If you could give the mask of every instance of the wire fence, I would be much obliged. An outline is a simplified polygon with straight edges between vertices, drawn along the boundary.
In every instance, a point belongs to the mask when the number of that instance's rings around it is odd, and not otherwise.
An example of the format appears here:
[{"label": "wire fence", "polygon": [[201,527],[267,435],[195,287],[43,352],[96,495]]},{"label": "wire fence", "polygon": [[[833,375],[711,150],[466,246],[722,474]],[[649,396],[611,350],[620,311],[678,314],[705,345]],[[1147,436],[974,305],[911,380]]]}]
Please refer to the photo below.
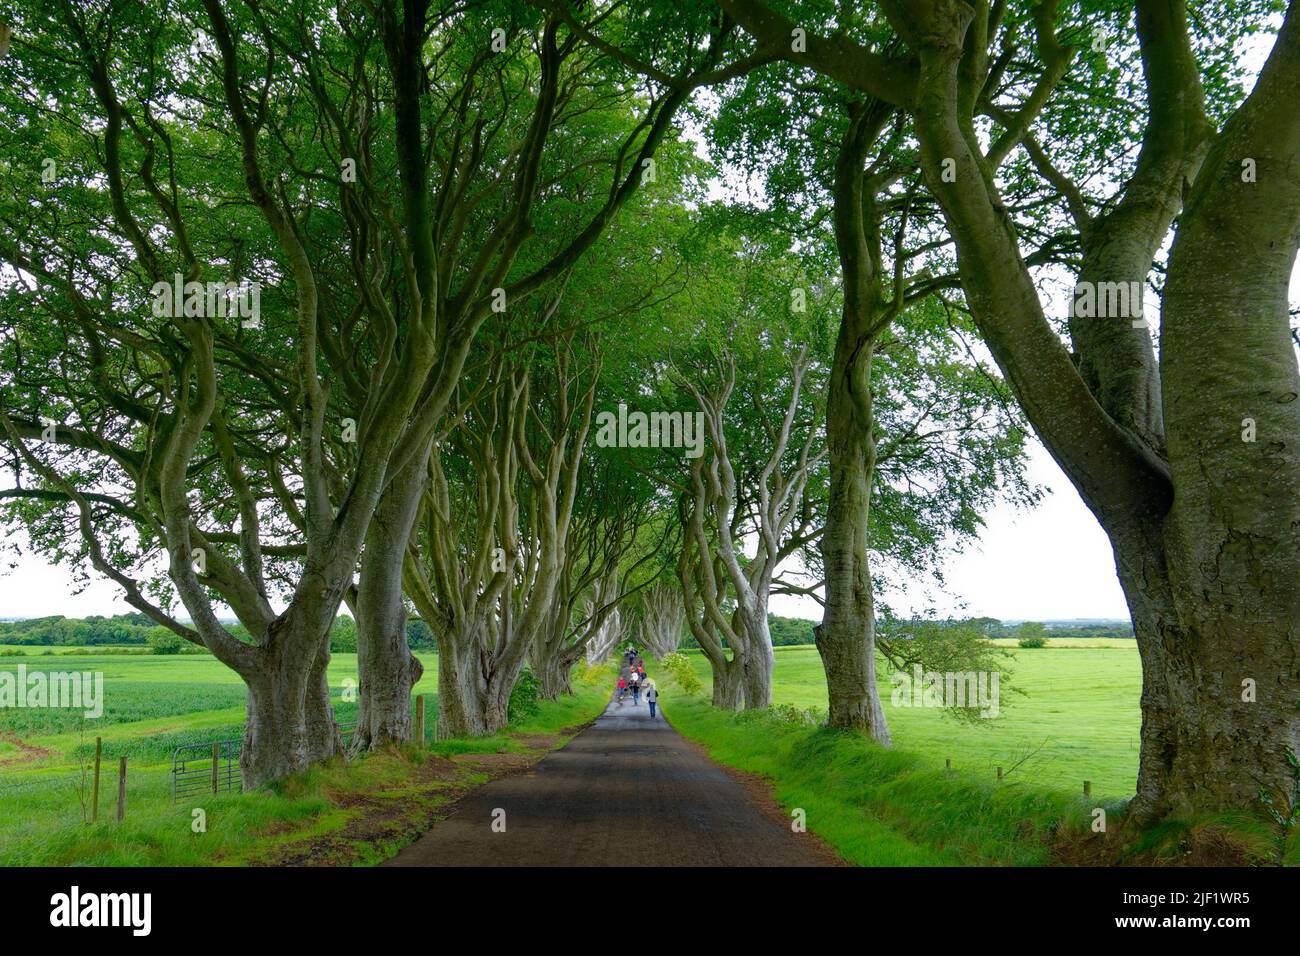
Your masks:
[{"label": "wire fence", "polygon": [[[180,745],[173,750],[169,776],[172,803],[203,793],[242,792],[240,760],[242,753],[242,737]],[[31,794],[48,795],[74,793],[84,797],[93,785],[95,762],[89,761],[83,765],[75,768],[24,775],[25,779],[13,779],[0,772],[0,800]],[[126,757],[114,758],[104,751],[102,772],[105,794],[109,788],[109,777],[116,783],[116,776],[113,772],[119,759],[125,763]],[[356,730],[356,720],[336,724],[345,750],[349,747]],[[146,779],[156,781],[162,772],[167,772],[165,766],[142,772]]]}]

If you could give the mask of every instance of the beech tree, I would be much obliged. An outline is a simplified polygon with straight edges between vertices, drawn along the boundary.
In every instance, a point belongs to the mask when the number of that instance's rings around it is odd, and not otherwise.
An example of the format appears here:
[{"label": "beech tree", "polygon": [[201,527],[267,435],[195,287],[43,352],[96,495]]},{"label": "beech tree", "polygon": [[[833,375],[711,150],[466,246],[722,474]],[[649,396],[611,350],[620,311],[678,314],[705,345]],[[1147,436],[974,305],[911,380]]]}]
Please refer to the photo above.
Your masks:
[{"label": "beech tree", "polygon": [[835,261],[840,310],[826,399],[829,480],[825,524],[816,547],[804,556],[817,585],[799,590],[823,604],[823,620],[814,633],[827,676],[830,725],[864,731],[885,744],[890,740],[876,682],[877,579],[902,566],[911,574],[938,569],[941,539],[956,548],[980,528],[979,511],[1000,495],[1028,503],[1034,498],[1021,479],[1024,434],[995,375],[969,356],[968,324],[957,310],[937,307],[958,282],[933,201],[921,189],[906,115],[893,106],[823,78],[810,80],[786,63],[756,70],[725,91],[716,137],[728,160],[764,180],[772,207],[768,217],[799,239],[803,253]]},{"label": "beech tree", "polygon": [[[286,55],[277,31],[308,12],[295,6],[273,15],[211,2],[154,12],[135,4],[110,3],[92,11],[69,3],[21,22],[21,68],[32,82],[4,99],[16,127],[34,133],[33,115],[53,113],[58,133],[45,148],[66,165],[34,217],[13,207],[5,220],[4,259],[37,293],[21,297],[21,325],[12,338],[10,384],[18,388],[28,370],[21,344],[29,330],[48,324],[63,337],[55,363],[80,363],[93,400],[67,418],[66,442],[102,465],[70,473],[25,437],[32,424],[5,414],[5,435],[31,474],[77,509],[84,546],[94,567],[120,584],[133,605],[207,649],[242,676],[250,692],[241,770],[248,787],[276,779],[340,750],[326,683],[329,626],[347,589],[390,466],[417,445],[432,410],[420,391],[437,355],[435,316],[404,297],[418,282],[395,293],[388,254],[362,235],[342,250],[320,250],[309,239],[305,225],[320,206],[347,207],[354,131],[372,118],[345,103],[331,115],[342,138],[334,155],[312,135],[319,127],[299,106],[328,97],[321,74]],[[332,333],[375,348],[361,375],[365,400],[358,411],[355,464],[337,498],[331,497],[325,460],[330,383],[319,359]],[[259,496],[231,435],[231,423],[260,376],[244,377],[251,363],[291,397],[280,421],[268,421],[255,402],[244,411],[244,439],[258,431],[275,444],[285,428],[291,439],[265,455],[276,466],[267,474],[294,526],[288,540],[265,542]],[[139,535],[165,549],[171,581],[193,623],[185,626],[145,594],[98,538],[97,504],[130,517]],[[221,295],[184,292],[185,303],[162,300],[175,275],[192,284],[215,278],[274,283],[261,330],[269,362],[249,363],[244,323],[221,308]],[[360,84],[374,50],[345,14],[306,49],[337,58]],[[206,533],[195,509],[205,486],[238,502],[239,528]],[[274,609],[263,556],[274,547],[298,556],[283,612]],[[357,304],[349,317],[321,288],[324,275],[349,275]],[[235,639],[217,620],[215,596],[233,610],[253,641]],[[390,237],[401,246],[402,226],[422,213],[409,205],[391,217]],[[376,210],[401,205],[386,183],[370,191]],[[27,171],[10,164],[7,170],[19,197]],[[28,408],[50,402],[37,386]],[[227,557],[222,540],[238,544],[238,557]],[[334,271],[329,255],[352,264]],[[203,24],[197,42],[187,24]]]},{"label": "beech tree", "polygon": [[[819,382],[806,348],[801,348],[774,381],[765,377],[744,384],[734,404],[738,368],[734,354],[711,355],[683,372],[683,384],[701,409],[709,441],[706,451],[690,465],[688,482],[682,491],[683,542],[678,570],[690,627],[711,665],[715,705],[731,709],[766,708],[770,702],[773,655],[768,619],[768,602],[781,565],[809,542],[819,529],[808,488],[824,458],[820,416],[814,409]],[[740,406],[752,425],[738,431],[734,421]],[[753,554],[747,552],[747,539],[754,540]]]},{"label": "beech tree", "polygon": [[[410,737],[409,689],[418,675],[404,640],[403,565],[429,467],[436,422],[445,414],[475,330],[490,307],[509,311],[534,295],[554,296],[548,288],[570,272],[641,186],[657,180],[656,154],[693,89],[710,79],[735,27],[705,4],[651,27],[625,10],[587,13],[624,48],[653,55],[658,65],[644,86],[609,43],[595,38],[584,18],[547,3],[530,12],[505,4],[467,12],[452,4],[426,29],[422,11],[400,31],[392,19],[384,20],[386,49],[404,51],[411,79],[431,74],[448,80],[445,93],[422,85],[410,118],[415,133],[430,125],[426,139],[413,142],[408,161],[421,169],[415,187],[427,213],[417,229],[431,282],[419,288],[450,329],[460,330],[456,349],[444,353],[424,391],[430,412],[417,449],[392,476],[362,557],[357,603],[361,671],[358,750]],[[479,38],[505,28],[506,54],[520,62],[507,76],[487,54],[439,69],[438,47],[427,48],[423,36],[437,24],[434,34],[472,29]],[[430,149],[438,160],[431,177],[420,159]],[[535,476],[527,455],[520,455],[524,475]],[[406,578],[407,587],[424,583]]]},{"label": "beech tree", "polygon": [[[1297,373],[1286,293],[1295,258],[1300,210],[1297,181],[1280,172],[1295,161],[1300,120],[1287,102],[1300,68],[1300,14],[1290,5],[1256,85],[1216,131],[1207,119],[1200,71],[1182,5],[1139,0],[1135,13],[1146,107],[1138,157],[1120,193],[1098,213],[1032,134],[1033,126],[1074,64],[1081,45],[1063,37],[1056,4],[1034,6],[1029,46],[1011,29],[1013,5],[890,1],[880,4],[900,45],[872,45],[843,34],[827,39],[813,30],[789,58],[909,112],[914,121],[923,171],[955,242],[965,298],[984,338],[1038,434],[1111,539],[1144,664],[1142,753],[1133,811],[1140,817],[1254,806],[1261,793],[1287,793],[1300,727],[1295,714],[1297,610],[1294,582],[1299,563],[1295,488],[1300,472],[1295,454]],[[1177,222],[1162,302],[1157,359],[1141,312],[1115,299],[1100,315],[1075,307],[1070,325],[1072,356],[1052,326],[1002,198],[997,169],[1021,146],[1070,206],[1084,252],[1078,276],[1084,289],[1142,286],[1175,217]],[[720,0],[745,28],[769,45],[796,27],[786,15],[751,0]],[[1008,63],[1032,61],[1031,80],[1003,84]],[[981,114],[996,123],[991,137],[977,135]]]},{"label": "beech tree", "polygon": [[686,625],[685,613],[680,590],[665,584],[658,584],[644,593],[640,602],[640,617],[635,631],[638,644],[658,660],[678,650]]}]

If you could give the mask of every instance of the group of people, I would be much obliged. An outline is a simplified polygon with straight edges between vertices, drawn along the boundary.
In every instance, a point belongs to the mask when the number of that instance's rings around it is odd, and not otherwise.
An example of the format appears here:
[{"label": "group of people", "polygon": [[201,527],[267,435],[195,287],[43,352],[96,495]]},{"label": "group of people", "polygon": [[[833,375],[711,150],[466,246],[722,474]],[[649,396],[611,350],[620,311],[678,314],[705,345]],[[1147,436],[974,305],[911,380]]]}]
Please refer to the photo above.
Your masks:
[{"label": "group of people", "polygon": [[638,655],[635,648],[628,648],[623,654],[617,688],[617,701],[620,708],[630,695],[635,706],[639,705],[643,693],[648,705],[651,718],[655,720],[659,695],[653,680],[647,677],[643,658]]}]

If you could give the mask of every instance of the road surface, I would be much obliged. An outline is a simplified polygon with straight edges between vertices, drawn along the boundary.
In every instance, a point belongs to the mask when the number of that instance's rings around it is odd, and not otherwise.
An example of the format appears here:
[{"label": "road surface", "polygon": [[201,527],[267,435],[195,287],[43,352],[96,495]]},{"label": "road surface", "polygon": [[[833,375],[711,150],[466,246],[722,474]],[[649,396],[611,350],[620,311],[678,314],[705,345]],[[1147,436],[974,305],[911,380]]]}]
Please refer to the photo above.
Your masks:
[{"label": "road surface", "polygon": [[821,866],[834,859],[809,833],[796,833],[761,810],[746,788],[693,748],[661,716],[652,722],[646,705],[628,702],[621,707],[612,702],[595,723],[530,771],[490,782],[466,795],[448,818],[383,865],[395,866]]}]

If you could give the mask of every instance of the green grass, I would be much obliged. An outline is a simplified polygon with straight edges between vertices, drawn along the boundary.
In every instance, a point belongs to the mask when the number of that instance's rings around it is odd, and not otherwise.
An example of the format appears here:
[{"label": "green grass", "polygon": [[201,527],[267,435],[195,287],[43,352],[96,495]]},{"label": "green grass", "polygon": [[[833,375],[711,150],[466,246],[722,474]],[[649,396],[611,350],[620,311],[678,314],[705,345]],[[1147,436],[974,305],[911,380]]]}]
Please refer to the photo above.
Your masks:
[{"label": "green grass", "polygon": [[[824,673],[815,647],[776,648],[772,711],[735,714],[717,711],[708,702],[708,663],[695,651],[690,660],[706,686],[699,695],[663,696],[664,715],[684,734],[702,744],[718,762],[767,777],[784,807],[804,809],[808,826],[851,862],[863,865],[949,865],[1140,864],[1247,865],[1281,861],[1294,866],[1300,858],[1300,829],[1285,833],[1258,814],[1241,812],[1168,820],[1145,831],[1128,827],[1123,814],[1137,774],[1141,668],[1133,641],[1078,640],[1018,651],[1012,664],[1013,682],[1025,695],[1002,695],[999,717],[962,723],[935,709],[894,706],[886,667],[880,666],[881,690],[894,747],[882,748],[855,733],[833,731],[806,718],[826,708]],[[1092,834],[1093,812],[1100,807],[1107,813],[1108,834]],[[1082,795],[1084,779],[1093,781],[1092,797]]]},{"label": "green grass", "polygon": [[[996,767],[1003,766],[1007,780],[1067,794],[1082,793],[1083,780],[1091,780],[1093,795],[1100,800],[1128,799],[1135,788],[1139,751],[1141,674],[1137,649],[1133,641],[1098,641],[1107,645],[1016,650],[1006,663],[1012,677],[1002,690],[999,716],[970,723],[957,721],[936,709],[892,706],[888,668],[879,666],[880,688],[895,747],[923,757],[940,769],[950,757],[953,768],[979,778],[996,779]],[[823,711],[827,706],[824,670],[814,646],[777,647],[772,702]],[[707,662],[698,652],[688,652],[707,692],[711,684]],[[1007,685],[1024,691],[1024,696],[1006,693]]]},{"label": "green grass", "polygon": [[665,716],[683,734],[703,744],[715,760],[771,779],[776,797],[789,811],[804,810],[808,828],[830,844],[851,864],[879,866],[1040,865],[1050,862],[1050,838],[1059,820],[1082,831],[1096,802],[1015,782],[978,779],[969,774],[944,771],[919,754],[875,746],[856,734],[783,720],[778,713],[735,714],[718,711],[700,697],[665,699]]},{"label": "green grass", "polygon": [[[437,792],[452,785],[419,779],[418,769],[430,755],[408,747],[404,753],[375,755],[349,765],[342,761],[319,767],[274,789],[255,793],[207,795],[172,805],[170,789],[171,754],[176,746],[242,737],[246,708],[244,687],[237,676],[211,657],[201,655],[133,656],[91,654],[55,663],[47,657],[0,656],[0,671],[45,669],[99,671],[104,674],[104,717],[92,721],[79,713],[53,709],[0,709],[0,865],[203,865],[247,861],[275,846],[316,834],[337,834],[357,818],[346,797],[391,795],[410,805],[413,820],[427,814],[444,798]],[[536,712],[496,737],[478,741],[444,741],[434,746],[440,751],[488,753],[529,749],[514,735],[552,735],[593,718],[605,704],[607,686],[577,681],[574,696],[540,704]],[[356,703],[348,699],[356,677],[356,654],[334,654],[329,671],[336,718],[343,724],[355,719]],[[95,736],[104,739],[99,824],[85,824],[82,803],[89,803],[90,779],[81,772],[93,759]],[[425,694],[430,724],[437,714],[437,656],[418,653],[426,670],[414,693]],[[114,822],[118,758],[128,757],[126,822]],[[365,849],[355,862],[375,862],[395,848],[381,842]],[[197,804],[206,812],[207,833],[194,833],[192,811]],[[457,785],[477,782],[471,774]]]}]

